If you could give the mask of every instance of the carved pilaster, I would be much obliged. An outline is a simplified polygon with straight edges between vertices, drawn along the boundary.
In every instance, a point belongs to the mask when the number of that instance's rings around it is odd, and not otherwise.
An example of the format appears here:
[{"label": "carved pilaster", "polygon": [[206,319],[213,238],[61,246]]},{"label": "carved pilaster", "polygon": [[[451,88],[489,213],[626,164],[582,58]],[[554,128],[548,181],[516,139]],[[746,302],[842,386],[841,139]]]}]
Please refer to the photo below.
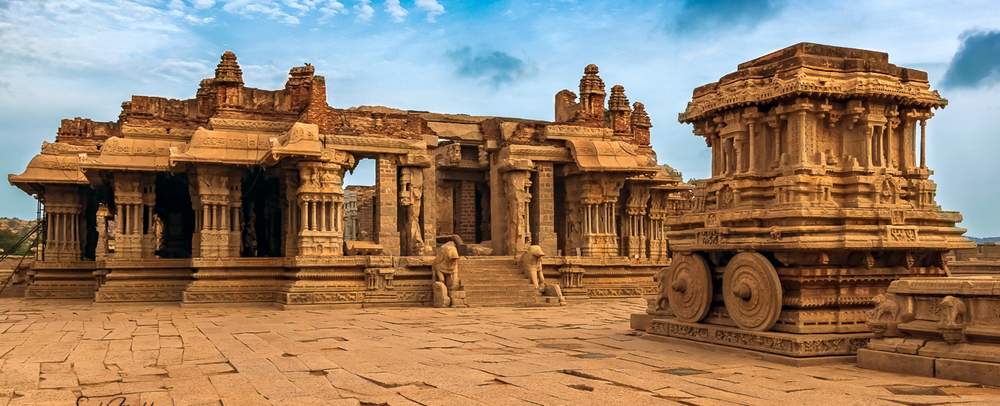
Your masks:
[{"label": "carved pilaster", "polygon": [[298,211],[297,247],[296,256],[343,256],[344,204],[342,183],[343,179],[343,169],[339,164],[316,162],[300,162],[297,166],[299,177],[295,206]]}]

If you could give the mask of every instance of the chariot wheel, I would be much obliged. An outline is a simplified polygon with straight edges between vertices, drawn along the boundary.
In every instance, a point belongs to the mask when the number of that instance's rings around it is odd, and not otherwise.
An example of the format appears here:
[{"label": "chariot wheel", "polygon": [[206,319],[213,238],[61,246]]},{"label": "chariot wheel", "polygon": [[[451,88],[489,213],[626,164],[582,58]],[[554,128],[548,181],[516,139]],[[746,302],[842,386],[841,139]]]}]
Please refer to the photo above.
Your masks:
[{"label": "chariot wheel", "polygon": [[725,305],[731,319],[742,329],[756,331],[767,331],[775,324],[781,311],[783,294],[779,278],[774,267],[768,259],[756,252],[744,252],[738,254],[730,260],[723,274],[723,296]]},{"label": "chariot wheel", "polygon": [[705,259],[700,254],[684,254],[677,257],[669,270],[666,293],[670,308],[678,320],[689,322],[697,322],[703,319],[708,313],[711,307],[713,296],[713,287],[711,270]]}]

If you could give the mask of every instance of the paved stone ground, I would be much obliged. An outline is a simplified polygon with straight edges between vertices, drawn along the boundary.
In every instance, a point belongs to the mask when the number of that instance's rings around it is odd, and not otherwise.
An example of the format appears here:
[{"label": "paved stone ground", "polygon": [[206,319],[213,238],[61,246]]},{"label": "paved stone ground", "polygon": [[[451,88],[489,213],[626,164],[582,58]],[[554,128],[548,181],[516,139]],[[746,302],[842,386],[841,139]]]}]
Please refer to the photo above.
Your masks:
[{"label": "paved stone ground", "polygon": [[1000,390],[949,381],[862,370],[846,364],[797,368],[763,361],[737,353],[645,339],[628,330],[628,314],[644,309],[640,300],[575,304],[561,308],[384,309],[294,310],[237,307],[187,308],[164,305],[113,306],[0,299],[0,405],[74,404],[89,405],[310,405],[388,404],[393,405],[568,405],[738,404],[757,405],[937,404],[946,403],[1000,404]]}]

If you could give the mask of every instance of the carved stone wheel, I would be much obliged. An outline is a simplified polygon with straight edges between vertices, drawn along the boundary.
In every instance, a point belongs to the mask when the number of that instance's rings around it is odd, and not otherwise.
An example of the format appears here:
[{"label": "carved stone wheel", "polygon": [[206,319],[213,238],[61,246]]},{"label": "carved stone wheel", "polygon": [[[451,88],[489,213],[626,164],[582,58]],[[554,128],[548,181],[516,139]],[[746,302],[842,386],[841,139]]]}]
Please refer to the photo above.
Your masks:
[{"label": "carved stone wheel", "polygon": [[781,284],[775,269],[768,259],[756,252],[744,252],[736,255],[727,265],[723,275],[723,295],[726,308],[733,321],[742,329],[756,331],[767,331],[775,324],[781,311],[782,303],[782,291]]},{"label": "carved stone wheel", "polygon": [[670,308],[678,320],[689,322],[697,322],[703,319],[709,312],[713,297],[713,287],[711,270],[706,260],[700,254],[682,254],[676,258],[668,273],[667,296]]}]

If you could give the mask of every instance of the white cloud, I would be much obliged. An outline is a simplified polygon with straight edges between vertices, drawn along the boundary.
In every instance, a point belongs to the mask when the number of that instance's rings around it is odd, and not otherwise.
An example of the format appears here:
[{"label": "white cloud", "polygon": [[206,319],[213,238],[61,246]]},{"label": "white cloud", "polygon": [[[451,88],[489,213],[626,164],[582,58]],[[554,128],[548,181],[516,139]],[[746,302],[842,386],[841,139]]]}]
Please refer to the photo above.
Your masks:
[{"label": "white cloud", "polygon": [[184,27],[169,9],[163,10],[130,1],[119,0],[105,1],[83,0],[40,2],[32,0],[12,0],[4,7],[0,7],[0,48],[0,60],[5,61],[0,72],[16,66],[31,65],[40,62],[49,67],[98,68],[115,65],[125,66],[137,55],[145,54],[190,40]]},{"label": "white cloud", "polygon": [[213,72],[213,68],[210,63],[201,61],[193,61],[174,59],[166,59],[150,71],[154,74],[165,79],[181,82],[190,83],[195,82],[202,78],[211,76]]},{"label": "white cloud", "polygon": [[191,0],[191,3],[195,9],[207,9],[213,7],[215,4],[215,0]]},{"label": "white cloud", "polygon": [[272,0],[229,0],[223,6],[223,10],[230,13],[250,17],[258,15],[289,25],[296,25],[300,23],[300,19],[286,10],[282,5]]},{"label": "white cloud", "polygon": [[353,7],[359,21],[366,22],[371,20],[374,14],[374,9],[371,5],[369,0],[361,0]]},{"label": "white cloud", "polygon": [[335,0],[328,0],[321,5],[317,8],[321,15],[321,20],[325,20],[329,18],[338,14],[347,14],[347,10],[343,3],[339,1]]},{"label": "white cloud", "polygon": [[436,21],[436,17],[444,13],[446,8],[436,0],[416,0],[415,5],[418,9],[424,10],[427,14],[427,19],[430,23]]},{"label": "white cloud", "polygon": [[405,19],[408,14],[408,11],[402,7],[399,0],[385,0],[385,11],[390,15],[393,20],[397,22],[401,22]]}]

